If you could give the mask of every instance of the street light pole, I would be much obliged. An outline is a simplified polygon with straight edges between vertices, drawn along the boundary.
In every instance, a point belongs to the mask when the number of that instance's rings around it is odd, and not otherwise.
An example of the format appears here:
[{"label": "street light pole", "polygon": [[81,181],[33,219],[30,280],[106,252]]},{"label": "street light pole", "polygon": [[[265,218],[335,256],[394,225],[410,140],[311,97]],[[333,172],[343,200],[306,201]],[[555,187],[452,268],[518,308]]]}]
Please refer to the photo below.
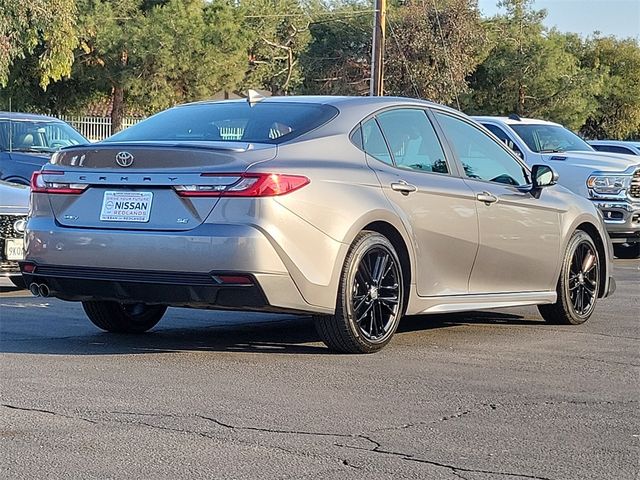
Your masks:
[{"label": "street light pole", "polygon": [[375,10],[373,34],[372,56],[371,61],[371,69],[370,96],[382,96],[384,92],[384,79],[383,75],[384,59],[384,50],[386,27],[386,0],[375,0]]}]

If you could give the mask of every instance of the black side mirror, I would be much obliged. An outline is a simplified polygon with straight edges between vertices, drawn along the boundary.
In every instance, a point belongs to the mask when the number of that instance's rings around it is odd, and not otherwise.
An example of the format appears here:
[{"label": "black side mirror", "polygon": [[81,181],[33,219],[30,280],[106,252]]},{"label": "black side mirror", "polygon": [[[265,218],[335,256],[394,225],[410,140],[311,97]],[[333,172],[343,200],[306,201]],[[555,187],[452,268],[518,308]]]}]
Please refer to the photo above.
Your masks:
[{"label": "black side mirror", "polygon": [[558,182],[559,175],[551,166],[538,164],[533,166],[531,171],[532,175],[532,186],[534,190],[537,190],[546,187],[554,185]]}]

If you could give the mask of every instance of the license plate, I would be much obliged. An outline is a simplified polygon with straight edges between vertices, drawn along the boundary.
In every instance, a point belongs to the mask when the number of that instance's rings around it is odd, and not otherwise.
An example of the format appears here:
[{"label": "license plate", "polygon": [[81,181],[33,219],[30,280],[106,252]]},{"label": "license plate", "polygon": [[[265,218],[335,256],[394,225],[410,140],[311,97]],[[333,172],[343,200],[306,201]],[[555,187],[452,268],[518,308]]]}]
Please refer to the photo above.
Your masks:
[{"label": "license plate", "polygon": [[5,244],[5,256],[7,260],[24,260],[24,244],[23,239],[6,239]]},{"label": "license plate", "polygon": [[100,217],[100,221],[129,222],[148,222],[150,216],[153,192],[130,192],[106,191],[104,194]]}]

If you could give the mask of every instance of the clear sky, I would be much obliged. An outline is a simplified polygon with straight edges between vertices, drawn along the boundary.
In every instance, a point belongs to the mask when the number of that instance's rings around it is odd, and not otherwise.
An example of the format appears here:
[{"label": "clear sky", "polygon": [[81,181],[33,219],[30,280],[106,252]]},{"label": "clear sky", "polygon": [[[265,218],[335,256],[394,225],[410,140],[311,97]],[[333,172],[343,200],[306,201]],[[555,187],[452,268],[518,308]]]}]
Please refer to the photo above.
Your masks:
[{"label": "clear sky", "polygon": [[[548,27],[554,27],[563,32],[571,32],[578,33],[584,36],[591,35],[594,31],[598,31],[603,35],[613,35],[620,38],[632,37],[640,39],[640,0],[534,0],[533,7],[537,9],[547,9],[547,17],[544,24]],[[499,12],[496,6],[497,0],[478,0],[478,5],[484,16],[491,16]]]}]

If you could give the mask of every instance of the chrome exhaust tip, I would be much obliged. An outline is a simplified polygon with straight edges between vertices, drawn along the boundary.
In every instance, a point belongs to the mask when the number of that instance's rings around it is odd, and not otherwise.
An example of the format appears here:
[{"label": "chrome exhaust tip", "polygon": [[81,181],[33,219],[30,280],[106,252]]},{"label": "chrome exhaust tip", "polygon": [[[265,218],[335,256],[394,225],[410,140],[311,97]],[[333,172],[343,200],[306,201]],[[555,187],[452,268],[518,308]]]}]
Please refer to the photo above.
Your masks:
[{"label": "chrome exhaust tip", "polygon": [[39,294],[42,297],[47,297],[50,295],[50,291],[48,286],[45,284],[41,284],[38,286]]},{"label": "chrome exhaust tip", "polygon": [[29,285],[29,289],[32,295],[36,296],[40,296],[40,290],[38,284],[34,283],[32,283]]}]

